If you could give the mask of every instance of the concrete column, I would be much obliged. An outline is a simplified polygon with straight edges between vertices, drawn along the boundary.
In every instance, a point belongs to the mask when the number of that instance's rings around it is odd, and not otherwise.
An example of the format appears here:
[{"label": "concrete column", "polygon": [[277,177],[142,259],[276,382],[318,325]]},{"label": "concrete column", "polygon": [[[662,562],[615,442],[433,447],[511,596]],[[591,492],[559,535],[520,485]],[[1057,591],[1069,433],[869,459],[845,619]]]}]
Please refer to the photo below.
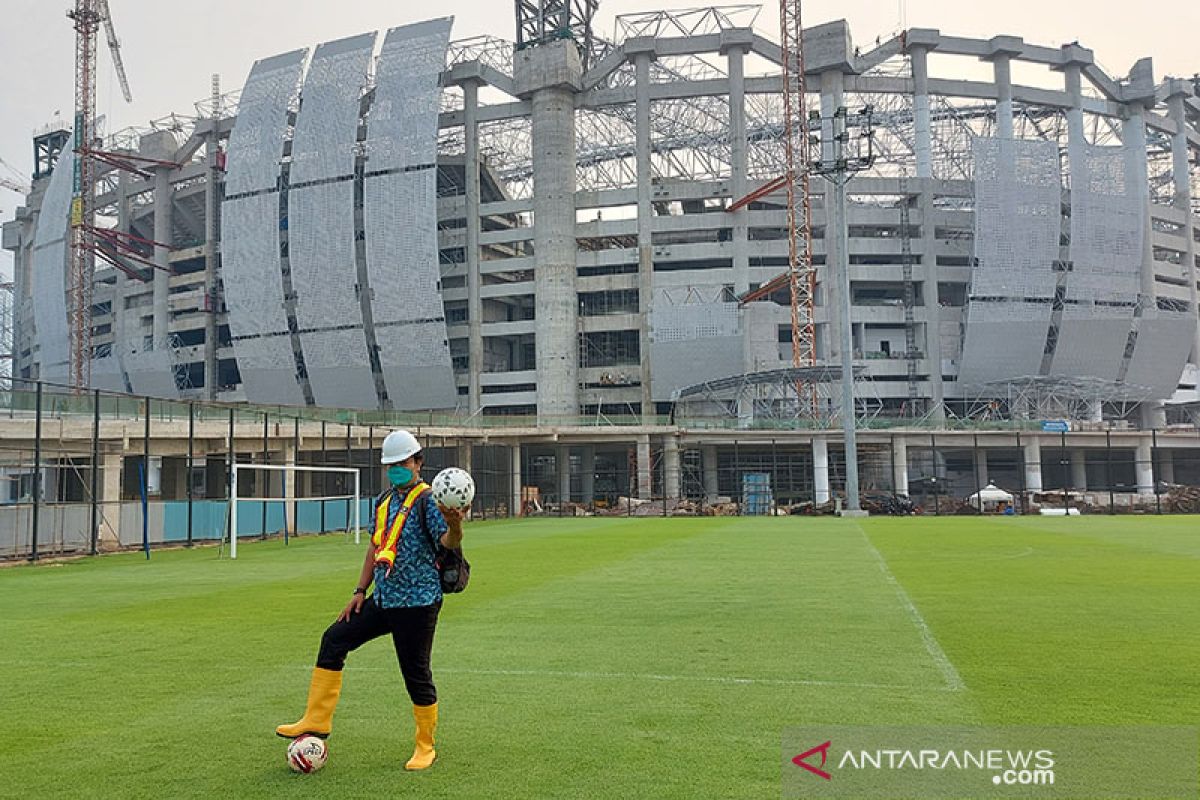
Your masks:
[{"label": "concrete column", "polygon": [[1086,450],[1077,448],[1070,451],[1070,461],[1071,475],[1070,479],[1071,489],[1078,491],[1087,491]]},{"label": "concrete column", "polygon": [[977,481],[980,487],[987,486],[990,481],[988,466],[987,449],[983,447],[975,449],[974,455],[974,459]]},{"label": "concrete column", "polygon": [[652,495],[652,481],[651,460],[650,439],[648,435],[639,435],[637,441],[637,494],[639,499],[650,499]]},{"label": "concrete column", "polygon": [[679,442],[676,436],[669,434],[664,437],[664,494],[667,499],[678,499],[681,495],[681,471]]},{"label": "concrete column", "polygon": [[594,446],[587,446],[581,449],[581,464],[582,502],[588,505],[593,504],[595,497],[595,486],[596,452]]},{"label": "concrete column", "polygon": [[[817,269],[818,277],[823,289],[823,306],[828,323],[825,347],[831,360],[840,357],[841,345],[839,333],[841,325],[837,278],[834,266],[850,262],[841,251],[841,240],[837,232],[846,224],[834,199],[833,187],[827,181],[819,180],[815,183],[821,186],[824,196],[825,234],[824,238],[825,266]],[[821,137],[821,160],[830,163],[834,157],[832,116],[844,102],[844,75],[835,69],[820,73],[822,126]]]},{"label": "concrete column", "polygon": [[701,448],[702,467],[705,497],[705,502],[711,505],[717,502],[719,494],[719,463],[717,447],[713,445],[706,445]]},{"label": "concrete column", "polygon": [[812,444],[813,455],[814,499],[816,503],[821,504],[829,501],[831,495],[830,488],[827,442],[824,438],[814,437]]},{"label": "concrete column", "polygon": [[123,457],[120,452],[102,453],[100,464],[101,468],[99,546],[101,550],[114,550],[119,547],[120,541],[121,480],[123,468]]},{"label": "concrete column", "polygon": [[462,84],[464,96],[465,170],[466,258],[468,303],[468,403],[470,414],[478,413],[482,404],[481,377],[483,370],[482,310],[480,260],[480,207],[481,199],[480,174],[480,157],[478,133],[478,81],[468,80]]},{"label": "concrete column", "polygon": [[[729,86],[731,164],[730,186],[732,199],[736,201],[748,195],[747,173],[748,169],[745,100],[745,83],[744,58],[746,51],[743,46],[734,46],[726,49],[728,64]],[[744,208],[732,213],[733,280],[735,293],[739,295],[749,291],[750,277],[748,247],[748,210]]]},{"label": "concrete column", "polygon": [[1137,490],[1138,494],[1154,494],[1155,480],[1152,458],[1152,452],[1151,439],[1147,434],[1139,438],[1135,451],[1135,470]]},{"label": "concrete column", "polygon": [[1026,490],[1030,492],[1039,492],[1043,490],[1041,459],[1041,446],[1039,437],[1032,436],[1024,440],[1023,452]]},{"label": "concrete column", "polygon": [[893,461],[893,479],[894,493],[900,495],[909,495],[907,440],[902,436],[898,436],[893,439]]},{"label": "concrete column", "polygon": [[[125,297],[128,278],[122,270],[115,270],[115,281],[112,298],[112,329],[113,337],[112,354],[118,357],[128,345],[127,318],[125,306]],[[125,170],[117,170],[117,190],[118,230],[128,233],[131,227],[131,211],[129,197],[129,184],[131,173]]]},{"label": "concrete column", "polygon": [[[1192,208],[1192,196],[1189,167],[1189,150],[1185,104],[1188,88],[1185,82],[1172,79],[1168,81],[1168,105],[1170,116],[1177,129],[1172,138],[1172,148],[1175,206],[1183,211],[1185,217],[1183,231],[1186,243],[1185,261],[1183,272],[1188,281],[1189,295],[1193,316],[1200,315],[1200,289],[1196,286],[1200,276],[1196,261],[1200,253],[1200,248],[1195,239],[1197,227],[1196,218]],[[1200,364],[1200,324],[1196,328],[1190,360],[1194,364]],[[1200,152],[1195,156],[1200,160]]]},{"label": "concrete column", "polygon": [[456,449],[456,458],[458,467],[470,473],[473,471],[473,444],[468,441],[460,441]]},{"label": "concrete column", "polygon": [[217,134],[215,130],[206,136],[206,155],[208,170],[208,179],[205,186],[206,232],[204,286],[206,301],[204,364],[205,397],[210,400],[216,400],[219,386],[218,332],[216,288],[217,284],[218,230],[218,164],[217,160],[219,147]]},{"label": "concrete column", "polygon": [[522,509],[521,503],[522,489],[521,447],[519,443],[510,446],[510,503],[509,516],[520,516]]},{"label": "concrete column", "polygon": [[1079,63],[1073,62],[1064,66],[1064,88],[1070,99],[1070,105],[1067,110],[1068,152],[1069,174],[1071,185],[1080,185],[1087,180],[1085,152],[1086,138],[1082,106],[1083,97],[1082,90],[1081,67]]},{"label": "concrete column", "polygon": [[1172,485],[1176,482],[1174,466],[1173,451],[1169,449],[1158,448],[1158,474],[1161,481]]},{"label": "concrete column", "polygon": [[560,503],[571,502],[569,461],[570,457],[570,448],[565,445],[560,445],[556,448],[555,461],[558,499]]},{"label": "concrete column", "polygon": [[1145,221],[1141,267],[1141,295],[1146,308],[1154,308],[1157,294],[1154,277],[1154,266],[1152,240],[1152,227],[1150,219],[1151,201],[1149,193],[1146,130],[1143,105],[1135,103],[1126,106],[1129,116],[1122,121],[1122,137],[1125,149],[1129,176],[1133,183],[1133,189],[1137,194]]},{"label": "concrete column", "polygon": [[914,126],[916,169],[916,178],[932,178],[932,131],[930,111],[928,76],[927,47],[918,45],[909,47],[909,51],[914,89]]},{"label": "concrete column", "polygon": [[[285,524],[290,531],[296,530],[297,510],[298,473],[293,470],[286,470],[281,473],[283,478],[282,495],[287,498],[285,505]],[[296,464],[296,447],[290,443],[283,443],[282,464]],[[360,485],[360,490],[365,496],[368,478],[364,473]],[[368,528],[370,524],[363,519],[362,524]]]},{"label": "concrete column", "polygon": [[534,277],[537,314],[535,329],[538,415],[540,423],[578,414],[578,298],[576,286],[576,185],[575,162],[576,144],[575,99],[582,86],[582,68],[575,42],[561,40],[526,49],[516,54],[515,73],[518,94],[531,103],[534,228]]},{"label": "concrete column", "polygon": [[[168,334],[169,257],[169,248],[156,245],[154,249],[154,261],[157,267],[154,271],[153,284],[153,323],[152,327],[153,345],[154,349],[165,348]],[[154,241],[169,245],[172,238],[172,190],[170,180],[170,169],[165,167],[154,170]]]},{"label": "concrete column", "polygon": [[649,317],[653,304],[653,258],[652,229],[653,225],[651,153],[650,88],[650,63],[654,53],[650,44],[650,50],[638,50],[633,56],[636,78],[635,97],[637,196],[638,274],[639,304],[638,324],[639,328],[639,367],[641,375],[641,413],[645,416],[653,415],[649,330]]},{"label": "concrete column", "polygon": [[936,234],[935,184],[932,178],[916,181],[920,188],[919,204],[921,215],[921,264],[916,273],[922,277],[921,287],[926,321],[925,328],[925,351],[928,368],[930,399],[930,416],[936,423],[945,420],[944,400],[943,361],[938,283],[939,272],[936,261],[936,256],[939,246]]},{"label": "concrete column", "polygon": [[999,52],[993,56],[993,65],[994,79],[998,92],[996,111],[996,134],[998,138],[1009,139],[1014,138],[1014,125],[1011,68],[1010,55],[1006,52]]}]

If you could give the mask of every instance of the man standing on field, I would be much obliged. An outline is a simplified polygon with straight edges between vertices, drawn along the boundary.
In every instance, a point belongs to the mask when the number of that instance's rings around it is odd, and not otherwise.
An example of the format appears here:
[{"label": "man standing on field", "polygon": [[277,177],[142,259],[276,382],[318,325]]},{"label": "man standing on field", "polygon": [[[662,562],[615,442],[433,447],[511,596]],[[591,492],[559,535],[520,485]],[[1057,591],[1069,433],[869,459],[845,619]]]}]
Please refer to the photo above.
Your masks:
[{"label": "man standing on field", "polygon": [[[438,715],[437,695],[430,668],[431,649],[442,600],[441,582],[435,563],[439,548],[456,548],[461,545],[463,511],[439,507],[419,475],[424,458],[418,440],[406,430],[391,431],[382,444],[381,462],[386,468],[390,488],[376,499],[374,509],[374,530],[353,597],[322,637],[304,716],[294,724],[277,726],[277,735],[292,739],[306,734],[327,738],[342,685],[342,671],[348,654],[365,643],[390,632],[416,723],[415,750],[405,769],[418,770],[429,768],[435,760],[434,739]],[[373,583],[375,592],[366,596]]]}]

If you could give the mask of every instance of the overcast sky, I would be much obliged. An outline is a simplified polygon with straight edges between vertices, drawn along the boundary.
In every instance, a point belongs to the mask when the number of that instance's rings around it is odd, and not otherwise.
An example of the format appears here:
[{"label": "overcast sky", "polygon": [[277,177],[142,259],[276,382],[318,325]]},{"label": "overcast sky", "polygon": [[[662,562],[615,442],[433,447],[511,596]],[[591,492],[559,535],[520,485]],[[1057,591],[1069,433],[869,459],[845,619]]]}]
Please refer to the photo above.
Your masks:
[{"label": "overcast sky", "polygon": [[[486,34],[514,39],[513,3],[508,0],[443,0],[434,4],[389,0],[211,0],[109,0],[135,100],[127,106],[120,96],[106,48],[101,45],[98,113],[109,116],[109,132],[175,112],[193,113],[193,103],[209,95],[212,73],[220,74],[224,90],[240,88],[254,59],[365,31],[382,29],[436,15],[455,15],[454,39]],[[946,33],[983,37],[1005,34],[1019,35],[1032,43],[1055,45],[1075,40],[1095,51],[1097,61],[1114,75],[1124,75],[1138,57],[1153,55],[1157,79],[1167,74],[1185,76],[1200,72],[1200,3],[1195,0],[1160,0],[1148,6],[1121,0],[1007,0],[1003,3],[967,0],[805,0],[805,26],[845,17],[850,23],[856,41],[866,48],[878,37],[906,27],[934,27]],[[74,30],[65,15],[71,0],[0,0],[0,157],[27,175],[32,171],[31,132],[59,114],[67,121],[73,116]],[[704,5],[696,0],[602,0],[598,30],[611,36],[617,15],[662,8],[686,9]],[[776,39],[778,5],[765,3],[756,26]],[[0,220],[10,219],[20,197],[0,187]],[[8,254],[0,251],[0,268],[8,272]]]}]

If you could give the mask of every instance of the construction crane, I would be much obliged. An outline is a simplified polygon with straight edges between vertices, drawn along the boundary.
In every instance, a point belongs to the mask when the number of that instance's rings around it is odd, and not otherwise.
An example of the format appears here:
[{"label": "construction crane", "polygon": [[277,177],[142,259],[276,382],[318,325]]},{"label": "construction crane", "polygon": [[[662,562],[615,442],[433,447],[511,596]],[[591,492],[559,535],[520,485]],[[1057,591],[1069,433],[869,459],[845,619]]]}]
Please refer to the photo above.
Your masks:
[{"label": "construction crane", "polygon": [[[784,111],[785,173],[727,206],[726,211],[735,212],[768,195],[786,188],[789,253],[788,267],[785,272],[739,298],[742,305],[764,299],[787,287],[790,295],[792,331],[792,361],[795,368],[813,366],[816,362],[815,326],[813,313],[816,279],[812,256],[811,196],[810,189],[811,146],[804,66],[801,0],[779,0]],[[815,405],[815,394],[808,391],[809,398]],[[802,398],[806,387],[798,385]]]},{"label": "construction crane", "polygon": [[0,187],[6,188],[12,191],[26,196],[31,190],[28,181],[21,172],[8,163],[4,159],[0,158],[0,165],[10,172],[10,176],[0,175]]},{"label": "construction crane", "polygon": [[810,142],[803,49],[802,0],[779,0],[784,104],[784,128],[787,204],[787,224],[789,244],[788,282],[790,291],[792,326],[793,367],[813,366],[816,362],[815,326],[813,313],[816,279],[812,256],[812,240],[810,178]]},{"label": "construction crane", "polygon": [[91,314],[94,266],[94,241],[96,160],[93,153],[98,150],[96,139],[96,103],[97,35],[101,24],[105,28],[112,57],[126,101],[131,102],[132,98],[107,0],[76,0],[74,8],[66,14],[73,22],[76,33],[76,52],[73,196],[70,221],[72,231],[70,259],[68,321],[70,344],[70,383],[78,393],[89,388],[92,350]]}]

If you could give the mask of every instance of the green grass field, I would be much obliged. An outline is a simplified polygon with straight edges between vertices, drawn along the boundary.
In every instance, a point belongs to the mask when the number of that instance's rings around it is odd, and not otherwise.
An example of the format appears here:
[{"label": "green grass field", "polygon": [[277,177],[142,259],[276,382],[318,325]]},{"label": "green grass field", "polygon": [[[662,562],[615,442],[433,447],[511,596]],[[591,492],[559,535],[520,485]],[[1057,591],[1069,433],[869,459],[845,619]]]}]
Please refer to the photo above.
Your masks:
[{"label": "green grass field", "polygon": [[850,521],[800,518],[584,519],[481,523],[466,528],[473,585],[445,603],[433,658],[442,707],[438,763],[426,773],[406,774],[401,765],[411,751],[412,718],[389,640],[376,641],[351,656],[326,769],[309,777],[290,773],[273,726],[299,717],[319,635],[349,597],[362,553],[338,536],[244,544],[237,561],[219,560],[213,548],[103,558],[0,570],[0,795],[7,797],[166,797],[677,798],[764,798],[780,794],[779,746],[783,727],[812,724],[1196,724],[1200,694],[1200,519],[1176,518],[881,519]]}]

